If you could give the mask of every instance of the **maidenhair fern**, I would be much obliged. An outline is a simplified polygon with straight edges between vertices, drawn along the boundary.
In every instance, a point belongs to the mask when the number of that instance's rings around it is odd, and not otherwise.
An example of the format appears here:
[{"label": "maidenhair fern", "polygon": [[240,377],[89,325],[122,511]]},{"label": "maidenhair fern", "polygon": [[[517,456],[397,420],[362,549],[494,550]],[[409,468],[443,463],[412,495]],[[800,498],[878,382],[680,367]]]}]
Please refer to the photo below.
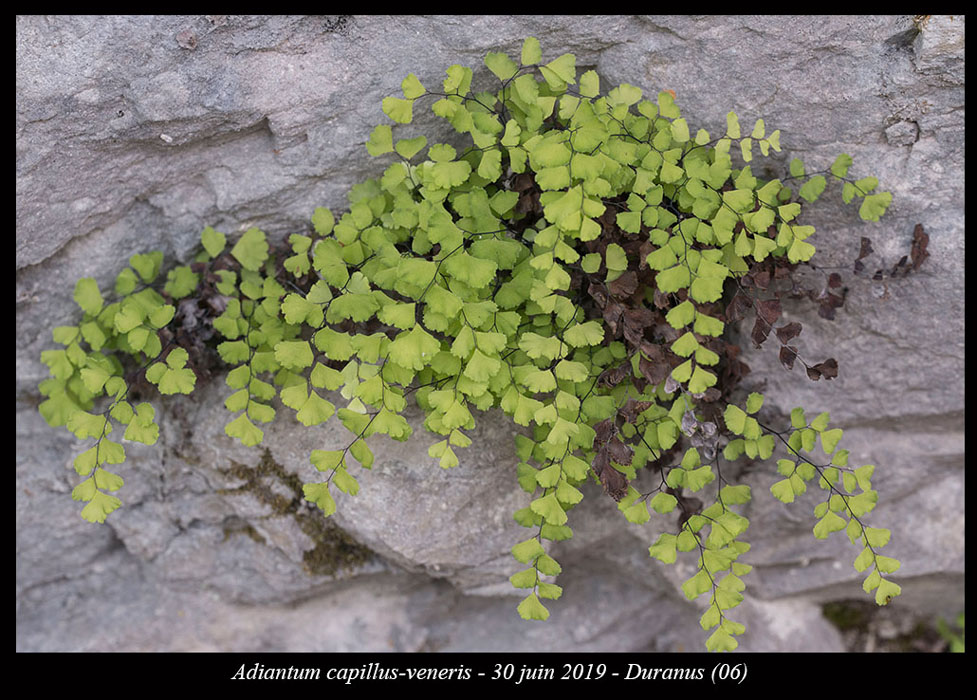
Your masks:
[{"label": "maidenhair fern", "polygon": [[538,40],[529,38],[518,62],[503,53],[488,53],[484,64],[496,79],[490,89],[474,93],[472,69],[451,65],[439,91],[428,89],[413,73],[402,81],[402,95],[384,98],[382,110],[397,125],[407,125],[423,102],[472,143],[463,150],[384,124],[374,129],[365,146],[384,166],[382,175],[351,188],[348,211],[337,219],[324,207],[313,212],[311,229],[275,247],[254,227],[233,244],[209,226],[201,235],[202,250],[191,265],[174,267],[161,282],[162,254],[133,255],[107,300],[93,279],[79,280],[73,296],[84,314],[79,325],[53,329],[59,348],[41,353],[52,375],[41,383],[43,418],[91,443],[73,462],[83,481],[72,491],[85,519],[100,523],[118,507],[122,478],[105,468],[125,461],[124,441],[157,442],[156,409],[144,400],[147,380],[162,394],[189,393],[214,364],[226,365],[227,435],[249,446],[263,442],[263,428],[284,405],[303,426],[318,426],[335,417],[350,435],[342,450],[312,450],[304,495],[329,515],[336,510],[335,491],[357,494],[356,468],[375,463],[367,439],[378,434],[405,441],[413,430],[402,416],[409,399],[425,410],[424,428],[443,437],[428,452],[442,468],[456,467],[475,422],[474,411],[498,407],[526,430],[516,436],[515,482],[530,495],[514,517],[528,532],[511,550],[523,567],[510,580],[527,594],[517,608],[522,618],[544,620],[563,590],[553,580],[562,571],[546,543],[571,538],[572,508],[584,498],[583,483],[595,479],[630,523],[671,514],[674,527],[649,545],[650,556],[670,564],[686,551],[697,557],[696,572],[681,586],[690,599],[707,596],[701,623],[709,650],[733,650],[745,628],[729,615],[743,598],[749,566],[748,519],[739,511],[753,496],[749,487],[735,482],[730,462],[777,459],[772,496],[788,504],[814,484],[824,495],[814,510],[814,537],[842,530],[859,549],[853,564],[880,605],[900,591],[887,577],[900,563],[880,553],[891,534],[865,521],[877,501],[872,465],[852,467],[826,412],[809,419],[801,407],[791,413],[789,426],[768,426],[759,418],[764,396],[752,392],[742,404],[730,398],[745,368],[725,334],[747,314],[755,318],[751,338],[758,347],[774,332],[786,370],[800,360],[812,380],[837,376],[837,361],[806,362],[793,342],[802,329],[798,322],[780,324],[779,289],[814,253],[813,226],[801,223],[802,203],[817,200],[831,179],[841,182],[843,202],[859,201],[861,218],[876,222],[892,200],[873,177],[850,179],[851,158],[842,154],[826,172],[811,174],[794,158],[783,181],[759,178],[749,163],[780,148],[780,131],[769,132],[760,118],[746,137],[732,111],[721,136],[690,128],[669,91],[647,100],[639,87],[623,84],[603,93],[594,70],[578,75],[571,53],[543,64]]}]

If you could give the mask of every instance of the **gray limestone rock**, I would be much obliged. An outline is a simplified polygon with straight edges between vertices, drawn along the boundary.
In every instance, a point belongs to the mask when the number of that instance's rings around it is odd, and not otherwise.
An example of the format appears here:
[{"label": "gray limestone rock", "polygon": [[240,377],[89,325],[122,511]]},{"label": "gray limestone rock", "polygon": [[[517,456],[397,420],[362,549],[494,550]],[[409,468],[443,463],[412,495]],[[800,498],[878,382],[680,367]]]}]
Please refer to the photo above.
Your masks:
[{"label": "gray limestone rock", "polygon": [[[300,495],[300,483],[317,477],[308,452],[338,446],[342,430],[304,430],[285,410],[266,430],[265,450],[248,450],[225,436],[222,403],[228,392],[220,380],[160,406],[161,440],[155,448],[129,444],[122,507],[100,528],[82,522],[70,497],[77,440],[47,427],[37,412],[37,383],[48,374],[38,355],[51,346],[51,327],[74,322],[73,281],[89,275],[108,287],[129,255],[159,248],[171,263],[189,260],[206,224],[234,236],[256,225],[277,239],[306,229],[315,206],[343,211],[348,189],[384,167],[362,148],[374,125],[386,122],[379,105],[410,71],[434,87],[454,62],[474,68],[476,85],[492,78],[481,61],[487,50],[517,54],[526,35],[540,38],[545,60],[572,51],[579,70],[597,69],[604,87],[629,82],[651,94],[670,88],[691,125],[718,132],[732,108],[745,126],[760,117],[780,132],[784,151],[770,160],[778,169],[800,156],[811,171],[828,167],[840,151],[854,156],[853,172],[874,174],[895,199],[882,223],[866,224],[831,191],[808,210],[821,268],[846,272],[846,302],[833,321],[822,320],[809,300],[786,304],[784,319],[802,322],[801,353],[815,362],[835,356],[841,368],[837,380],[813,382],[780,366],[771,343],[754,350],[745,321],[739,341],[751,370],[745,387],[766,393],[765,418],[781,424],[793,406],[829,411],[855,461],[879,465],[874,480],[882,499],[871,520],[893,530],[891,554],[901,559],[904,614],[949,617],[963,609],[963,498],[964,20],[963,16],[727,17],[703,16],[21,16],[16,20],[17,276],[17,646],[18,650],[454,651],[700,651],[699,603],[690,603],[679,589],[692,563],[666,567],[647,557],[647,546],[674,523],[664,518],[632,527],[596,487],[571,515],[575,537],[554,547],[565,592],[546,625],[527,625],[515,614],[516,594],[507,579],[518,567],[508,549],[527,535],[510,517],[529,500],[516,484],[512,426],[498,413],[483,414],[458,468],[441,471],[426,453],[433,440],[413,413],[414,436],[406,443],[377,440],[374,469],[356,473],[362,488],[327,523]],[[812,538],[814,493],[789,508],[769,497],[770,464],[757,464],[742,477],[753,489],[749,588],[739,617],[749,628],[742,650],[840,651],[841,636],[819,613],[823,602],[863,597],[848,541]],[[875,269],[889,270],[909,248],[917,222],[930,234],[929,259],[914,273],[871,279]],[[396,138],[425,133],[431,142],[455,138],[428,110],[415,109],[415,125],[394,128]],[[867,274],[850,274],[863,235],[874,243]]]}]

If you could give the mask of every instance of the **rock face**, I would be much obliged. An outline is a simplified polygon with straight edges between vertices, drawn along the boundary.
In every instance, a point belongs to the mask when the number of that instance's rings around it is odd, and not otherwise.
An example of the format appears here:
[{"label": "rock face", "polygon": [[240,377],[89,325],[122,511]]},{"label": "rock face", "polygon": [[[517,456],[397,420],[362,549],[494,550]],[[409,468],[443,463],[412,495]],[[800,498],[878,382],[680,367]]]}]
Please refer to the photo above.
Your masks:
[{"label": "rock face", "polygon": [[[190,257],[206,224],[232,235],[257,225],[275,238],[305,230],[316,205],[343,211],[347,189],[383,168],[362,147],[373,126],[386,121],[379,104],[410,71],[435,86],[451,63],[467,65],[489,86],[482,56],[493,49],[516,55],[526,35],[540,38],[545,60],[572,51],[579,69],[596,68],[605,87],[629,82],[652,94],[671,88],[690,124],[717,131],[732,108],[746,125],[759,117],[782,132],[781,168],[796,154],[813,170],[827,167],[841,151],[854,156],[853,172],[876,175],[895,200],[881,223],[863,224],[835,193],[809,209],[822,267],[844,272],[848,294],[834,321],[823,320],[809,301],[785,307],[785,315],[803,323],[802,355],[839,360],[839,378],[815,383],[781,368],[772,347],[755,350],[742,338],[750,388],[763,388],[771,417],[799,406],[830,413],[855,461],[879,465],[873,480],[882,497],[872,522],[891,529],[906,615],[949,616],[963,609],[963,487],[964,17],[529,17],[224,16],[44,17],[17,18],[17,644],[18,650],[700,650],[699,608],[680,592],[686,569],[660,566],[646,548],[672,521],[629,526],[597,489],[572,513],[575,537],[557,547],[565,593],[544,625],[520,621],[508,577],[516,568],[508,549],[526,535],[510,516],[528,500],[515,484],[512,428],[502,415],[483,414],[460,467],[442,472],[425,453],[434,439],[419,428],[407,444],[377,441],[375,468],[358,476],[362,489],[327,522],[299,498],[297,484],[313,475],[307,452],[338,444],[339,434],[308,431],[284,416],[266,431],[266,451],[245,449],[225,436],[220,381],[166,403],[157,447],[127,446],[125,505],[101,528],[82,522],[70,498],[76,441],[39,418],[37,382],[48,374],[38,355],[51,345],[51,327],[74,322],[73,280],[92,275],[105,288],[131,254],[161,249],[170,263]],[[846,539],[813,540],[813,493],[790,509],[765,496],[775,474],[760,464],[743,478],[752,488],[748,597],[736,618],[749,626],[741,650],[840,650],[841,638],[819,613],[823,603],[863,596]],[[917,222],[929,233],[929,260],[909,276],[887,274],[909,249]],[[450,137],[441,121],[417,108],[416,122],[396,134]],[[871,238],[875,252],[862,276],[850,274],[862,235]]]}]

